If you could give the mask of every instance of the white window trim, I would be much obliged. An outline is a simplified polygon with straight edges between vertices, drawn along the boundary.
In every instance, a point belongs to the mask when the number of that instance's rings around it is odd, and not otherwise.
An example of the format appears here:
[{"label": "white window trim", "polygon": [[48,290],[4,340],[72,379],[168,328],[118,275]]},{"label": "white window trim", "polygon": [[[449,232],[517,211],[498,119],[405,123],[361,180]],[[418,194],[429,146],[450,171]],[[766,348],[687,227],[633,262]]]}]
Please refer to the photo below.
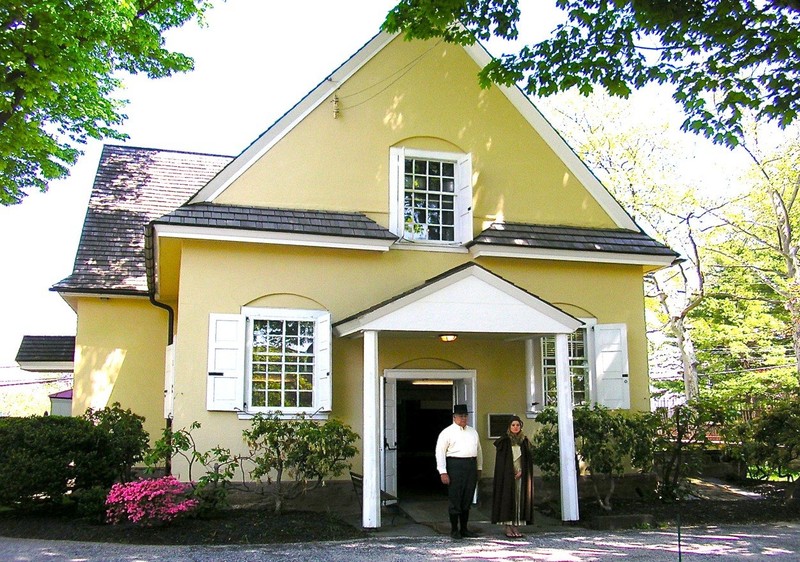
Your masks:
[{"label": "white window trim", "polygon": [[[331,410],[331,342],[332,332],[329,312],[322,310],[269,308],[265,307],[242,307],[240,314],[211,314],[209,333],[209,376],[207,396],[207,409],[219,411],[235,411],[240,419],[251,419],[256,413],[272,413],[280,411],[282,418],[289,419],[301,416],[317,419],[327,419]],[[262,407],[254,408],[249,405],[252,381],[251,361],[252,357],[252,323],[253,319],[295,320],[311,320],[315,322],[315,358],[313,380],[312,407]],[[236,366],[224,373],[212,372],[214,349],[212,327],[214,320],[222,318],[237,322],[240,326]],[[220,375],[232,381],[238,386],[235,399],[221,403],[213,401],[214,385],[220,381]]]},{"label": "white window trim", "polygon": [[[416,249],[440,250],[456,248],[460,249],[473,238],[472,185],[472,162],[470,154],[451,152],[421,150],[402,147],[390,147],[389,184],[389,230],[401,239],[394,246],[412,246]],[[451,242],[428,240],[409,240],[405,238],[404,211],[404,174],[406,157],[454,162],[456,179],[454,212],[455,216],[455,240]]]}]

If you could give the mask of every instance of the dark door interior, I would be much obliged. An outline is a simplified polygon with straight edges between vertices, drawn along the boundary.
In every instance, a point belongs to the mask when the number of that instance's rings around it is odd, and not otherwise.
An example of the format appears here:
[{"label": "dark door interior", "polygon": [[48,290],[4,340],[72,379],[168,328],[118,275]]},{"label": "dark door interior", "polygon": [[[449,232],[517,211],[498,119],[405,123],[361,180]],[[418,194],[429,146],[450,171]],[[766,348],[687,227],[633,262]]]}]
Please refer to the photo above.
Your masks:
[{"label": "dark door interior", "polygon": [[416,496],[446,495],[446,489],[441,483],[437,472],[434,451],[437,438],[440,431],[452,422],[452,401],[453,389],[452,384],[424,384],[424,381],[410,381],[398,380],[397,385],[397,453],[398,491],[401,498],[412,498]]}]

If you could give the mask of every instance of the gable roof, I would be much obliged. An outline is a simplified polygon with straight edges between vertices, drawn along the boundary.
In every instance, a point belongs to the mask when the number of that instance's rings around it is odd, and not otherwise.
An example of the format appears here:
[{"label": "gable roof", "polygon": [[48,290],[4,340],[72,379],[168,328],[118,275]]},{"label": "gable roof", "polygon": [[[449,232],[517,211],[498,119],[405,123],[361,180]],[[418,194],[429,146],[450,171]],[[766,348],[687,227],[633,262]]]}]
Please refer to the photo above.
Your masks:
[{"label": "gable roof", "polygon": [[[399,35],[380,32],[326,78],[263,133],[206,185],[195,194],[189,203],[212,202],[310,113],[329,98],[347,80]],[[611,218],[619,228],[641,231],[624,209],[605,188],[594,174],[569,146],[563,138],[544,117],[520,88],[493,85],[504,94],[521,115],[541,137]],[[462,47],[481,69],[493,58],[477,40],[473,45]]]},{"label": "gable roof", "polygon": [[671,264],[679,255],[670,248],[641,232],[622,229],[601,229],[514,223],[493,223],[467,244],[473,257],[487,256],[500,257],[513,257],[640,264],[665,266]]},{"label": "gable roof", "polygon": [[74,363],[75,336],[40,336],[24,335],[17,352],[15,359],[22,369],[32,371],[72,371]]},{"label": "gable roof", "polygon": [[228,156],[106,145],[101,154],[75,259],[72,274],[52,286],[51,290],[63,293],[106,293],[139,295],[147,292],[144,253],[144,229],[147,223],[173,210],[184,202],[232,159]]},{"label": "gable roof", "polygon": [[386,331],[442,332],[520,334],[543,333],[570,333],[584,324],[580,320],[477,264],[468,262],[445,272],[412,289],[355,314],[334,324],[337,335],[346,336],[367,330]]}]

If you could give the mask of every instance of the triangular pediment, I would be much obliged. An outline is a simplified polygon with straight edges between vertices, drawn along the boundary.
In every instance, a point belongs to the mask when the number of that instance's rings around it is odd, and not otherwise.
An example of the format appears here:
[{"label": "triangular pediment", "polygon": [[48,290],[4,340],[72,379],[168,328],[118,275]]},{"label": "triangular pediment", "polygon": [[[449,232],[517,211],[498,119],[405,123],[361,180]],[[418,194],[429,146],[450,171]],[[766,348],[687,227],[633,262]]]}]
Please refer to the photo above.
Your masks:
[{"label": "triangular pediment", "polygon": [[346,336],[366,331],[392,332],[510,334],[533,334],[570,333],[584,324],[578,319],[477,264],[469,263],[432,279],[413,289],[335,324],[336,335]]}]

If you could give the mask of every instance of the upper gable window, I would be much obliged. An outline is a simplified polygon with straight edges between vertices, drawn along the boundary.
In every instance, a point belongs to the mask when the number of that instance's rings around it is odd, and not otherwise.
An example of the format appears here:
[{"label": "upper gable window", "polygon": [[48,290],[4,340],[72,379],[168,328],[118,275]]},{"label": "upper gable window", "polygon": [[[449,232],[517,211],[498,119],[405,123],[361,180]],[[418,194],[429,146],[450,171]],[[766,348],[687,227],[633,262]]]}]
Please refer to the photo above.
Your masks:
[{"label": "upper gable window", "polygon": [[390,230],[406,241],[434,245],[461,245],[472,239],[472,205],[471,158],[468,154],[424,151],[392,147],[391,151],[390,220]]},{"label": "upper gable window", "polygon": [[404,238],[411,240],[422,240],[442,242],[455,242],[455,170],[456,166],[455,162],[405,157],[405,164],[403,197],[404,203]]}]

